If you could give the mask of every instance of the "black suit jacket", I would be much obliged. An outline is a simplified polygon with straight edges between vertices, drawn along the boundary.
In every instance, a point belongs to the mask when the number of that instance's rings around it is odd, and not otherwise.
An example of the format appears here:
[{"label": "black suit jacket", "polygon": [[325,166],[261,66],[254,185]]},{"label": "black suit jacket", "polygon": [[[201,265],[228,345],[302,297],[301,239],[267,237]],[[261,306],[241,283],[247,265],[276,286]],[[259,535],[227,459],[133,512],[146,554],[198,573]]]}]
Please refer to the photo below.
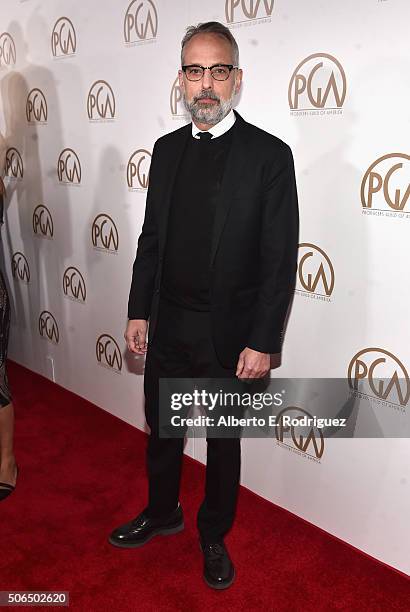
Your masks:
[{"label": "black suit jacket", "polygon": [[[211,282],[210,291],[210,304],[213,341],[218,358],[225,367],[235,367],[240,351],[246,347],[267,353],[280,353],[285,319],[293,290],[297,261],[298,229],[298,205],[292,151],[283,141],[247,122],[235,111],[236,123],[221,185],[217,198],[210,259]],[[149,319],[148,344],[153,341],[158,315],[162,268],[169,209],[173,184],[187,138],[191,138],[191,123],[158,139],[155,143],[152,156],[144,222],[139,239],[133,270],[128,306],[128,319]]]}]

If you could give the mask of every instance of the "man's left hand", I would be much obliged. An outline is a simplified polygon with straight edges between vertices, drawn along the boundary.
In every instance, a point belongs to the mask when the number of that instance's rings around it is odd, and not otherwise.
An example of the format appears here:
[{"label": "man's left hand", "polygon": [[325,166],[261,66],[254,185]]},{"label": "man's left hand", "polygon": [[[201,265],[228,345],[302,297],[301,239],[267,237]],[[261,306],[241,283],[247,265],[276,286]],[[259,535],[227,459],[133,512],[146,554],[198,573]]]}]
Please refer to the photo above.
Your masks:
[{"label": "man's left hand", "polygon": [[270,369],[270,354],[259,352],[248,347],[247,347],[240,353],[236,371],[236,375],[239,379],[258,378],[262,378],[267,374]]}]

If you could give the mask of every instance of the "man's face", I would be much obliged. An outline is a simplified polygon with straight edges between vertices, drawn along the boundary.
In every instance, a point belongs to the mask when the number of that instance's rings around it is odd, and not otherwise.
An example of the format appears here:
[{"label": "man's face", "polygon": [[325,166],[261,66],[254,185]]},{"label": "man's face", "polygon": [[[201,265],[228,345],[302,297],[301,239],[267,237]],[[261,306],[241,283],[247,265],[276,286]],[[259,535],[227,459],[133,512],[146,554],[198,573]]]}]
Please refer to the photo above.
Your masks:
[{"label": "man's face", "polygon": [[[208,127],[217,123],[223,119],[232,107],[234,96],[239,91],[242,77],[242,70],[233,69],[228,79],[224,81],[217,81],[211,75],[209,70],[205,71],[202,79],[198,81],[188,81],[182,70],[178,70],[179,83],[183,93],[185,106],[195,122]],[[211,33],[196,34],[186,45],[184,51],[184,65],[191,65],[212,66],[216,64],[234,64],[230,43],[226,39],[219,35]]]}]

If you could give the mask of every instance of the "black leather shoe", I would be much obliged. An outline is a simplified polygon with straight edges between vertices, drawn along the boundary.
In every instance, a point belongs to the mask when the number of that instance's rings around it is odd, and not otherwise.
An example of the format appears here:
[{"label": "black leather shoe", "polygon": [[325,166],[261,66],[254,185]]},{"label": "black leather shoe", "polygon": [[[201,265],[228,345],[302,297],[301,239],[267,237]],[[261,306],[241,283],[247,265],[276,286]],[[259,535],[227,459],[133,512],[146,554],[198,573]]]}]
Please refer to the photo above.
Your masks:
[{"label": "black leather shoe", "polygon": [[235,576],[235,570],[225,546],[223,542],[216,542],[218,543],[205,544],[201,543],[201,547],[204,557],[204,570],[203,574],[205,582],[212,588],[217,589],[223,589],[227,588],[233,583]]},{"label": "black leather shoe", "polygon": [[114,545],[119,547],[130,548],[142,546],[152,538],[157,535],[165,535],[176,534],[184,529],[183,514],[180,504],[175,511],[165,519],[156,519],[145,516],[144,511],[133,520],[119,527],[112,532],[109,538],[109,542]]}]

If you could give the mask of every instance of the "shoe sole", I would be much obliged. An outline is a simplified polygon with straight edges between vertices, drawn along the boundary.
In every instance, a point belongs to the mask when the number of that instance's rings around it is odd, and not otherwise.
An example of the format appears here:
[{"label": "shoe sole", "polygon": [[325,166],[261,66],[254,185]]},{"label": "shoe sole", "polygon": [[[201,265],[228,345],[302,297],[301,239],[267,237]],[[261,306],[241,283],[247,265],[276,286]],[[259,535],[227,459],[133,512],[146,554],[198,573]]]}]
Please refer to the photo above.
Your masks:
[{"label": "shoe sole", "polygon": [[[203,578],[206,584],[211,588],[218,590],[223,590],[230,587],[234,581],[236,576],[235,568],[233,568],[234,572],[231,580],[227,583],[222,584],[218,584],[210,583],[206,578],[204,574],[203,573]],[[202,549],[201,544],[199,544],[201,552],[203,553]]]},{"label": "shoe sole", "polygon": [[136,548],[144,545],[157,535],[171,535],[176,534],[180,532],[184,529],[184,523],[182,523],[175,527],[169,528],[165,528],[159,529],[153,532],[146,538],[142,541],[136,542],[127,542],[121,543],[113,539],[109,538],[109,542],[113,545],[117,547],[124,548]]},{"label": "shoe sole", "polygon": [[235,570],[234,568],[234,573],[232,578],[229,583],[219,584],[214,584],[209,582],[203,574],[203,576],[204,580],[207,585],[213,589],[220,590],[222,590],[230,587],[234,581],[236,575]]}]

